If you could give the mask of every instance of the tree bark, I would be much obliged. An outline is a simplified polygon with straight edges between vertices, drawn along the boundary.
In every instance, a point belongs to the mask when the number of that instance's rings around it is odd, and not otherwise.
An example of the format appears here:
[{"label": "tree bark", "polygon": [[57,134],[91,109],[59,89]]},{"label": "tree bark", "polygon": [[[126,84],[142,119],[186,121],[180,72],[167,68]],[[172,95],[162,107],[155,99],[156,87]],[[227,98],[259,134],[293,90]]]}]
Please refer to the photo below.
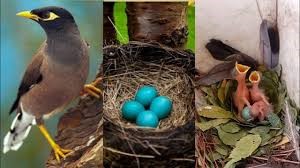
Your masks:
[{"label": "tree bark", "polygon": [[101,100],[88,96],[82,96],[77,106],[68,110],[60,119],[58,126],[58,133],[54,140],[63,148],[68,149],[72,149],[74,152],[69,155],[65,160],[61,160],[61,164],[57,162],[52,151],[46,164],[46,168],[55,168],[59,167],[70,168],[96,168],[103,167],[103,132],[102,127],[103,123],[102,116],[103,116],[102,109],[102,98]]},{"label": "tree bark", "polygon": [[116,32],[114,26],[113,27],[114,21],[114,14],[113,16],[114,8],[114,2],[104,2],[104,13],[103,24],[103,34],[104,40],[103,38],[104,45],[107,45],[119,43],[118,42],[116,35]]},{"label": "tree bark", "polygon": [[155,41],[173,48],[184,48],[187,41],[188,34],[187,19],[187,2],[166,2],[162,3],[148,2],[128,2],[127,4],[126,11],[128,19],[128,33],[130,41],[140,41],[144,42]]}]

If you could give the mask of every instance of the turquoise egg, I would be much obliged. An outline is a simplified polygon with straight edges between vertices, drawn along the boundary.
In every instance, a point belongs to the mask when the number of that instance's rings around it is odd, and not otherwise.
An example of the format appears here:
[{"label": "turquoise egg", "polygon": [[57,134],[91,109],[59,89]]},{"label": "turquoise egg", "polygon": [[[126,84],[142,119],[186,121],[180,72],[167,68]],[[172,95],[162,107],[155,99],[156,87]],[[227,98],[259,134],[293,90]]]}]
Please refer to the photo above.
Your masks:
[{"label": "turquoise egg", "polygon": [[123,118],[128,120],[131,121],[135,121],[139,113],[145,111],[145,109],[143,105],[138,102],[133,100],[128,100],[130,101],[126,101],[123,105],[121,109],[122,115]]},{"label": "turquoise egg", "polygon": [[159,120],[157,116],[152,111],[146,110],[148,111],[144,111],[140,113],[139,114],[136,120],[136,124],[139,126],[145,127],[149,127],[156,128],[158,126]]},{"label": "turquoise egg", "polygon": [[160,119],[166,118],[170,113],[172,109],[172,102],[168,97],[164,96],[158,96],[160,97],[156,97],[152,102],[150,106],[150,110],[154,112],[158,117]]},{"label": "turquoise egg", "polygon": [[135,100],[139,102],[145,106],[146,107],[148,107],[151,103],[154,98],[158,96],[158,92],[156,88],[152,86],[141,86],[143,87],[139,88],[135,96]]},{"label": "turquoise egg", "polygon": [[250,110],[248,106],[246,106],[242,111],[242,115],[243,119],[247,121],[251,121],[253,118],[251,115],[251,114]]}]

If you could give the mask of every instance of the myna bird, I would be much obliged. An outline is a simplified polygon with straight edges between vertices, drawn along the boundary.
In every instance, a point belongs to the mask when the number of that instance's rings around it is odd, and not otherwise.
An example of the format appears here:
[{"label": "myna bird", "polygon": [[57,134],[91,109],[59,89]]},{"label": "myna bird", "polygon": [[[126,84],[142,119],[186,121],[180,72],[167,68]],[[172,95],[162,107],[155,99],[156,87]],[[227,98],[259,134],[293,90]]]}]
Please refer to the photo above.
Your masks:
[{"label": "myna bird", "polygon": [[246,84],[246,75],[250,67],[245,65],[239,64],[236,61],[235,70],[235,79],[236,79],[238,83],[237,88],[233,96],[234,104],[238,110],[238,116],[240,120],[242,117],[241,113],[244,108],[245,104],[246,105],[250,108],[251,106],[249,100],[249,91]]},{"label": "myna bird", "polygon": [[72,151],[71,150],[63,149],[52,139],[44,125],[44,119],[61,110],[73,100],[80,95],[80,91],[84,90],[94,95],[99,97],[100,90],[92,85],[85,85],[88,74],[89,64],[88,48],[87,44],[81,37],[76,23],[70,12],[60,7],[46,7],[18,13],[17,16],[28,18],[38,23],[44,30],[47,37],[45,41],[37,52],[33,57],[31,62],[28,66],[19,87],[17,97],[9,113],[16,111],[17,115],[13,121],[10,130],[4,138],[4,145],[3,152],[5,153],[11,150],[18,150],[27,136],[30,130],[32,125],[36,124],[51,146],[58,161]]}]

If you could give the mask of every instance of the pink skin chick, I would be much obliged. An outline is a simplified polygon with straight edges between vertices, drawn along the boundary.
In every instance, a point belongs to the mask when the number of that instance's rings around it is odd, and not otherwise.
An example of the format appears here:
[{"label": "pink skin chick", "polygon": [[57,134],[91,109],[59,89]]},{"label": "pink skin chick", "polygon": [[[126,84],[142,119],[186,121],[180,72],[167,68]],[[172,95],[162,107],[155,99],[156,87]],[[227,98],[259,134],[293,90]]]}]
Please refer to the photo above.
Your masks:
[{"label": "pink skin chick", "polygon": [[267,104],[267,105],[271,105],[270,104],[267,99],[267,98],[264,94],[262,90],[259,88],[259,84],[260,80],[261,80],[260,75],[257,71],[253,71],[253,73],[252,71],[249,77],[249,79],[250,83],[251,81],[252,87],[250,90],[250,95],[252,102],[254,102],[261,101],[261,100]]},{"label": "pink skin chick", "polygon": [[266,118],[267,114],[271,111],[271,106],[267,104],[262,100],[255,102],[250,108],[251,115],[253,118],[257,118],[261,121],[262,121]]},{"label": "pink skin chick", "polygon": [[246,105],[250,108],[251,106],[249,102],[249,91],[246,85],[246,74],[250,67],[240,64],[236,63],[235,67],[236,73],[237,71],[235,78],[237,80],[238,84],[237,89],[233,96],[234,104],[238,110],[238,116],[240,120],[242,119],[242,115],[241,114],[244,107]]}]

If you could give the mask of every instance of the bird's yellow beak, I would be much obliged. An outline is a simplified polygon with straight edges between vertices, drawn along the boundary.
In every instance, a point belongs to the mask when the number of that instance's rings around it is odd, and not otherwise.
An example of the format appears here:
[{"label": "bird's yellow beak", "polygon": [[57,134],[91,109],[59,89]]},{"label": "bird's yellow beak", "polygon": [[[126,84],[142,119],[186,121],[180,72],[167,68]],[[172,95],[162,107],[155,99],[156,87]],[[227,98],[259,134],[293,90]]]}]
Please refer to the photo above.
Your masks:
[{"label": "bird's yellow beak", "polygon": [[235,67],[236,71],[240,74],[246,74],[250,68],[250,67],[245,65],[239,64],[236,62]]},{"label": "bird's yellow beak", "polygon": [[24,12],[20,12],[16,14],[17,16],[24,17],[30,19],[32,19],[38,21],[39,20],[39,16],[36,15],[31,13],[30,11],[22,11]]},{"label": "bird's yellow beak", "polygon": [[249,81],[252,83],[258,83],[260,80],[260,75],[258,71],[255,71],[251,72],[251,73],[249,77]]}]

